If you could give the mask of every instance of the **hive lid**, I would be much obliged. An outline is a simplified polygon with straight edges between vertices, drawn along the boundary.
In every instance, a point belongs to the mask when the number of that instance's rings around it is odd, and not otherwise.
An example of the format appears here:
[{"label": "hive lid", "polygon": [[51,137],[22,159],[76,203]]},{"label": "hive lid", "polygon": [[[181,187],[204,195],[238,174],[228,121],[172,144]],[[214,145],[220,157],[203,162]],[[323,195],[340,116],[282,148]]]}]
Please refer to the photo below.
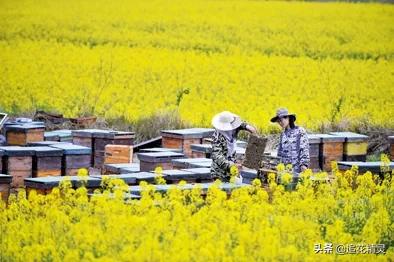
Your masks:
[{"label": "hive lid", "polygon": [[11,175],[1,174],[0,175],[0,184],[10,184],[12,181],[12,177]]},{"label": "hive lid", "polygon": [[211,177],[211,173],[210,168],[189,168],[187,169],[182,169],[182,170],[190,172],[196,174],[197,178],[202,179],[210,179]]},{"label": "hive lid", "polygon": [[190,148],[191,148],[192,151],[194,151],[206,153],[211,153],[212,151],[212,144],[191,144]]},{"label": "hive lid", "polygon": [[354,142],[363,142],[368,140],[368,136],[356,133],[350,132],[332,132],[329,134],[336,136],[342,137],[345,138],[345,141]]},{"label": "hive lid", "polygon": [[317,144],[321,143],[321,137],[319,135],[313,134],[309,134],[307,135],[308,137],[309,144]]},{"label": "hive lid", "polygon": [[61,149],[48,146],[37,146],[35,147],[28,147],[30,148],[35,152],[35,156],[51,156],[55,157],[58,156],[62,156],[63,154],[63,150]]},{"label": "hive lid", "polygon": [[252,179],[257,178],[257,172],[258,174],[257,170],[243,167],[240,173],[243,178],[245,178]]},{"label": "hive lid", "polygon": [[90,148],[82,146],[66,143],[62,144],[58,144],[52,145],[50,147],[58,148],[63,150],[64,155],[84,155],[91,154],[92,150]]},{"label": "hive lid", "polygon": [[119,179],[123,180],[126,184],[136,184],[137,181],[135,175],[131,173],[125,173],[127,174],[122,174],[104,175],[93,175],[92,177],[101,179],[102,180],[105,178],[103,177],[107,177],[110,179]]},{"label": "hive lid", "polygon": [[183,170],[179,170],[173,169],[175,170],[164,170],[162,171],[162,175],[168,179],[169,178],[175,179],[190,178],[197,178],[196,173],[194,173],[187,171]]},{"label": "hive lid", "polygon": [[182,149],[174,148],[162,148],[156,147],[158,148],[145,148],[140,150],[140,152],[146,153],[153,152],[172,152],[181,153],[182,151]]},{"label": "hive lid", "polygon": [[4,147],[0,147],[0,151],[4,151],[4,156],[14,157],[12,156],[32,156],[35,154],[34,150],[31,149],[31,147],[12,146],[2,146]]},{"label": "hive lid", "polygon": [[172,160],[170,159],[178,158],[182,158],[185,156],[181,153],[171,152],[156,152],[152,153],[139,153],[137,154],[138,158],[140,161],[155,162],[166,162]]},{"label": "hive lid", "polygon": [[208,137],[213,135],[214,131],[214,129],[208,128],[189,128],[187,129],[165,130],[162,130],[161,133],[162,136],[169,136],[187,138],[203,138]]},{"label": "hive lid", "polygon": [[190,163],[189,166],[191,168],[210,168],[212,164],[212,162],[193,162],[195,163]]},{"label": "hive lid", "polygon": [[42,146],[48,146],[62,143],[62,144],[66,143],[70,144],[69,142],[65,142],[53,141],[39,141],[37,142],[29,142],[28,145],[29,147]]},{"label": "hive lid", "polygon": [[118,131],[109,130],[106,132],[102,132],[94,133],[93,136],[95,138],[104,138],[108,139],[125,138],[125,139],[129,138],[131,139],[135,137],[135,133],[134,132]]},{"label": "hive lid", "polygon": [[211,163],[212,161],[212,159],[208,158],[182,158],[178,159],[174,159],[173,158],[172,163],[180,163],[185,164],[196,163],[207,162]]},{"label": "hive lid", "polygon": [[[111,173],[118,174],[119,174],[122,169],[138,169],[138,171],[140,167],[139,163],[121,163],[117,164],[105,164],[104,166],[105,170]],[[132,172],[127,172],[130,173]]]},{"label": "hive lid", "polygon": [[45,126],[43,125],[39,125],[25,124],[23,125],[13,125],[5,126],[5,128],[6,132],[10,131],[27,132],[27,131],[36,129],[40,130],[44,130],[45,128]]},{"label": "hive lid", "polygon": [[24,179],[24,183],[26,187],[41,189],[50,189],[59,186],[60,182],[67,179],[70,180],[71,183],[73,187],[74,188],[82,186],[85,182],[86,180],[86,187],[91,188],[99,187],[102,180],[91,176],[80,177],[78,176],[48,176],[48,177],[26,178]]},{"label": "hive lid", "polygon": [[[351,169],[352,166],[358,166],[358,169],[360,173],[364,173],[365,172],[370,171],[373,173],[379,173],[381,170],[382,165],[383,167],[383,162],[379,161],[370,162],[350,161],[340,161],[336,164],[338,164],[338,168],[341,170],[347,170]],[[394,169],[394,162],[390,162],[389,165],[389,169],[392,170]]]},{"label": "hive lid", "polygon": [[316,134],[316,136],[320,137],[322,142],[345,142],[345,138],[343,137],[336,136],[328,134]]},{"label": "hive lid", "polygon": [[108,130],[96,129],[82,129],[78,130],[73,130],[72,132],[72,136],[81,137],[93,137],[98,134],[102,133],[106,133],[110,132]]}]

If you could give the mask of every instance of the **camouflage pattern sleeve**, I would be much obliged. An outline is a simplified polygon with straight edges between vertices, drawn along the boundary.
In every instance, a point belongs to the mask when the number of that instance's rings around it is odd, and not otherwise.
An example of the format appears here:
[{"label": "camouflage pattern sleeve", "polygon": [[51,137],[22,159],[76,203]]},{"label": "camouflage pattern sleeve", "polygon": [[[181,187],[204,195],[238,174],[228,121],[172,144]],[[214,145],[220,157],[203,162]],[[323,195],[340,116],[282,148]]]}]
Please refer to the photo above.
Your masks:
[{"label": "camouflage pattern sleeve", "polygon": [[300,167],[303,166],[309,167],[310,163],[309,146],[309,142],[307,134],[304,128],[300,128],[300,148],[299,157]]},{"label": "camouflage pattern sleeve", "polygon": [[231,161],[227,160],[227,156],[224,154],[227,154],[227,145],[225,140],[220,138],[223,138],[221,137],[217,138],[219,139],[214,139],[214,140],[212,144],[212,152],[211,157],[216,166],[222,170],[228,171],[229,170],[232,163]]}]

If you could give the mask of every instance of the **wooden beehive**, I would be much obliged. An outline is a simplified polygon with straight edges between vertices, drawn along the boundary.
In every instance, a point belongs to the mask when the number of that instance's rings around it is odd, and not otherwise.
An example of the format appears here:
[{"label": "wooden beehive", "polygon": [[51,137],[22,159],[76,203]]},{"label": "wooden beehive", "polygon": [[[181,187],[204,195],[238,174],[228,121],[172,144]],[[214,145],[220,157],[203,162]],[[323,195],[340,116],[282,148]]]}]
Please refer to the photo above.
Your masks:
[{"label": "wooden beehive", "polygon": [[4,152],[3,161],[3,171],[8,175],[12,176],[12,181],[11,186],[14,188],[19,188],[24,186],[24,179],[27,178],[32,177],[32,160],[34,155],[34,151],[30,147],[10,146],[6,146],[4,147],[0,147],[0,150]]},{"label": "wooden beehive", "polygon": [[168,148],[172,148],[181,149],[184,154],[189,157],[193,157],[192,156],[191,144],[202,144],[204,138],[211,137],[214,131],[213,129],[203,128],[189,128],[191,129],[167,130],[161,130],[162,142],[162,146]]},{"label": "wooden beehive", "polygon": [[65,130],[61,130],[49,131],[44,133],[44,140],[47,141],[48,141],[67,142],[72,143],[72,132],[71,130],[63,129]]},{"label": "wooden beehive", "polygon": [[122,145],[106,145],[105,148],[105,159],[104,163],[107,164],[128,163],[132,163],[133,159],[133,148],[132,146]]},{"label": "wooden beehive", "polygon": [[320,169],[321,169],[320,162],[320,149],[321,139],[318,135],[308,134],[309,148],[310,161],[309,168],[316,171]]},{"label": "wooden beehive", "polygon": [[126,174],[116,174],[101,176],[103,175],[92,175],[92,177],[97,178],[102,180],[105,176],[106,177],[110,179],[118,179],[123,180],[126,184],[131,185],[135,185],[137,184],[137,180],[135,175],[133,174],[135,173],[128,173]]},{"label": "wooden beehive", "polygon": [[[352,166],[357,166],[359,174],[363,174],[369,171],[373,173],[374,174],[378,174],[382,173],[383,169],[382,171],[383,162],[378,161],[372,162],[351,161],[339,161],[338,164],[338,168],[340,171],[344,171],[348,170],[352,168]],[[387,172],[391,172],[394,168],[394,162],[390,162],[387,168],[388,168]]]},{"label": "wooden beehive", "polygon": [[156,147],[154,148],[147,148],[141,149],[138,151],[142,153],[155,152],[173,152],[182,153],[182,150],[181,149],[169,148]]},{"label": "wooden beehive", "polygon": [[197,179],[196,181],[199,183],[204,183],[213,182],[213,179],[211,175],[211,171],[210,168],[188,168],[186,169],[181,169],[181,170],[190,172],[195,174],[195,175]]},{"label": "wooden beehive", "polygon": [[164,169],[171,169],[173,168],[171,160],[175,159],[184,158],[184,154],[180,153],[170,152],[157,152],[155,153],[138,153],[138,158],[140,161],[140,170],[143,171],[154,171],[156,167],[161,167]]},{"label": "wooden beehive", "polygon": [[211,144],[192,144],[191,146],[192,156],[190,157],[195,158],[211,158],[212,146]]},{"label": "wooden beehive", "polygon": [[165,178],[168,184],[175,184],[180,182],[181,181],[185,181],[189,183],[194,183],[196,182],[198,178],[197,174],[189,171],[183,170],[163,170],[162,174]]},{"label": "wooden beehive", "polygon": [[243,167],[240,173],[243,179],[242,180],[243,183],[248,184],[252,184],[253,180],[257,178],[258,178],[258,171],[254,169],[245,168]]},{"label": "wooden beehive", "polygon": [[134,141],[135,135],[133,132],[111,131],[106,132],[94,133],[93,140],[94,145],[93,148],[93,153],[94,161],[93,166],[96,168],[102,169],[104,165],[105,155],[105,147],[108,145],[123,145],[132,146]]},{"label": "wooden beehive", "polygon": [[106,174],[118,174],[131,173],[140,172],[140,164],[138,163],[122,163],[118,164],[105,164],[104,166],[103,173]]},{"label": "wooden beehive", "polygon": [[212,159],[206,158],[181,158],[177,159],[173,159],[172,161],[172,164],[173,168],[178,169],[182,169],[191,168],[191,164],[198,163],[203,163],[203,162],[211,164],[212,163]]},{"label": "wooden beehive", "polygon": [[25,183],[27,191],[35,190],[37,192],[42,194],[46,194],[51,192],[53,188],[58,187],[63,180],[67,179],[71,182],[72,188],[79,188],[77,187],[85,186],[90,192],[97,188],[99,188],[101,183],[101,179],[89,176],[81,177],[75,176],[71,177],[53,176],[43,177],[31,178],[25,179]]},{"label": "wooden beehive", "polygon": [[39,147],[30,147],[34,152],[32,169],[33,173],[33,177],[57,176],[61,176],[63,151],[60,149],[47,146],[41,146]]},{"label": "wooden beehive", "polygon": [[30,142],[44,141],[44,138],[45,126],[41,125],[30,125],[24,124],[26,125],[15,125],[7,126],[5,130],[6,134],[7,145],[16,146],[22,146],[26,145]]},{"label": "wooden beehive", "polygon": [[8,197],[10,193],[12,178],[12,176],[3,174],[0,174],[0,199],[1,199],[5,202],[9,201],[8,200]]},{"label": "wooden beehive", "polygon": [[394,162],[394,136],[390,136],[388,137],[390,145],[389,149],[392,162],[393,160]]},{"label": "wooden beehive", "polygon": [[91,167],[91,155],[92,151],[90,148],[77,145],[69,144],[55,144],[50,146],[56,148],[63,150],[62,163],[62,176],[68,175],[69,176],[77,175],[79,169],[83,168],[88,169]]},{"label": "wooden beehive", "polygon": [[331,162],[334,161],[338,161],[336,162],[343,160],[343,146],[346,138],[331,135],[327,134],[321,134],[317,135],[321,138],[320,151],[320,165],[323,171],[331,171]]},{"label": "wooden beehive", "polygon": [[345,138],[344,147],[343,160],[348,161],[360,161],[365,162],[366,160],[368,145],[368,136],[351,132],[332,132],[331,135],[337,136]]}]

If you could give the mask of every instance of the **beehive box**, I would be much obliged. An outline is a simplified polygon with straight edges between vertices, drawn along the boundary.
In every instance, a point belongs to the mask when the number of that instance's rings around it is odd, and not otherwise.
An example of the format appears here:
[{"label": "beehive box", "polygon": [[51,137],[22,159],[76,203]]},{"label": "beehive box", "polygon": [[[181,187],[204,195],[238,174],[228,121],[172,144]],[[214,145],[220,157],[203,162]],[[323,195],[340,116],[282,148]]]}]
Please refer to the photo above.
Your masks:
[{"label": "beehive box", "polygon": [[48,131],[44,133],[45,142],[46,141],[52,141],[63,142],[67,142],[72,143],[72,132],[71,130],[63,129],[62,130]]},{"label": "beehive box", "polygon": [[181,149],[184,154],[189,157],[193,157],[192,156],[191,144],[202,144],[203,139],[209,137],[213,135],[214,129],[202,128],[191,128],[189,129],[167,130],[161,130],[162,142],[162,146],[168,148],[172,148]]},{"label": "beehive box", "polygon": [[210,144],[192,144],[191,146],[192,156],[190,157],[195,158],[211,158],[212,149],[212,145]]},{"label": "beehive box", "polygon": [[94,175],[91,177],[97,178],[103,180],[105,176],[109,179],[118,179],[123,180],[126,184],[131,185],[135,185],[137,184],[137,180],[135,175],[132,173],[127,173],[129,174],[125,174],[109,175],[104,175],[104,176],[98,175]]},{"label": "beehive box", "polygon": [[[338,164],[338,168],[340,171],[344,171],[348,170],[352,168],[352,166],[358,166],[358,170],[359,174],[363,174],[367,172],[368,171],[372,172],[374,174],[378,174],[382,173],[383,169],[382,171],[383,162],[378,161],[372,162],[351,161],[339,161]],[[388,166],[388,170],[387,171],[391,172],[394,168],[394,162],[390,162]]]},{"label": "beehive box", "polygon": [[211,164],[212,162],[212,160],[208,158],[181,158],[177,159],[173,159],[172,161],[172,164],[173,168],[178,169],[182,169],[191,168],[191,164],[196,163],[200,163],[205,162]]},{"label": "beehive box", "polygon": [[106,145],[105,148],[105,159],[104,164],[131,163],[133,160],[133,148],[132,146],[122,145]]},{"label": "beehive box", "polygon": [[88,169],[91,165],[91,152],[92,152],[90,148],[77,145],[69,144],[55,144],[50,146],[56,148],[63,150],[62,165],[62,176],[68,175],[69,176],[77,175],[79,169],[84,168]]},{"label": "beehive box", "polygon": [[77,188],[83,186],[85,186],[89,191],[93,191],[94,189],[99,188],[101,183],[101,179],[89,176],[82,177],[74,176],[70,177],[52,176],[45,177],[29,178],[25,179],[26,188],[28,192],[34,190],[42,194],[46,194],[51,192],[53,188],[58,187],[62,181],[66,179],[70,181],[73,188]]},{"label": "beehive box", "polygon": [[94,145],[93,150],[94,161],[93,166],[96,168],[102,169],[104,164],[105,154],[105,146],[110,145],[123,145],[132,146],[134,141],[135,135],[133,132],[111,131],[106,132],[94,133],[93,141]]},{"label": "beehive box", "polygon": [[250,135],[248,143],[245,154],[245,160],[243,164],[246,168],[256,169],[260,168],[262,161],[264,157],[264,153],[267,141],[267,138],[254,135]]},{"label": "beehive box", "polygon": [[211,168],[212,162],[202,161],[204,162],[193,162],[189,164],[189,168]]},{"label": "beehive box", "polygon": [[157,147],[155,148],[145,148],[140,150],[139,152],[144,153],[163,152],[171,152],[182,153],[182,150],[181,149],[169,148],[165,148]]},{"label": "beehive box", "polygon": [[243,183],[248,184],[252,184],[253,180],[257,178],[258,178],[258,172],[257,170],[243,167],[240,173],[243,179],[242,180]]},{"label": "beehive box", "polygon": [[163,170],[162,174],[165,178],[167,182],[168,183],[172,183],[174,184],[179,182],[182,180],[190,183],[195,182],[196,182],[197,178],[197,174],[189,171],[183,170]]},{"label": "beehive box", "polygon": [[10,193],[11,184],[12,180],[12,176],[3,174],[0,174],[0,199],[1,199],[5,202],[9,201],[8,200],[8,197]]},{"label": "beehive box", "polygon": [[331,135],[337,136],[345,138],[344,146],[343,159],[345,161],[360,161],[365,162],[366,160],[368,145],[368,136],[351,132],[332,132]]},{"label": "beehive box", "polygon": [[[154,184],[156,179],[159,175],[152,172],[139,172],[135,173],[129,174],[130,177],[134,177],[136,180],[136,182],[137,186],[141,182],[143,181],[152,184]],[[160,175],[165,179],[167,178],[163,175]]]},{"label": "beehive box", "polygon": [[29,125],[25,124],[27,125],[15,125],[7,126],[5,129],[6,135],[7,145],[16,146],[22,146],[26,145],[30,142],[44,141],[44,138],[45,126],[41,125]]},{"label": "beehive box", "polygon": [[140,170],[143,171],[151,171],[155,170],[155,168],[160,166],[164,169],[173,169],[172,162],[170,162],[174,159],[184,158],[184,156],[182,153],[168,152],[157,152],[155,153],[138,153],[138,158],[140,161]]},{"label": "beehive box", "polygon": [[394,136],[390,136],[388,137],[390,145],[389,149],[392,162],[393,160],[394,162]]},{"label": "beehive box", "polygon": [[319,135],[308,134],[309,147],[310,163],[309,168],[315,171],[319,170],[321,169],[320,162],[320,151],[321,137],[317,136]]},{"label": "beehive box", "polygon": [[[163,194],[168,192],[171,188],[176,188],[180,190],[192,190],[196,188],[200,189],[201,191],[201,195],[206,195],[207,192],[212,185],[213,187],[213,183],[195,183],[193,184],[187,184],[181,185],[183,184],[169,185],[153,185],[156,192],[163,193]],[[250,187],[250,185],[244,184],[222,183],[219,185],[219,189],[226,192],[229,196],[233,190],[244,187]],[[129,188],[129,192],[130,194],[141,195],[141,192],[145,191],[144,190],[144,188],[140,186],[130,186]]]},{"label": "beehive box", "polygon": [[104,174],[116,174],[131,173],[140,172],[140,164],[138,163],[123,163],[121,164],[105,164],[104,167]]},{"label": "beehive box", "polygon": [[63,151],[60,149],[47,146],[43,146],[41,147],[30,147],[34,152],[32,168],[33,173],[33,177],[57,176],[61,176]]},{"label": "beehive box", "polygon": [[44,146],[49,146],[59,144],[68,144],[66,143],[70,144],[69,142],[65,142],[53,141],[40,141],[38,142],[32,142],[28,143],[27,147],[28,145],[29,147]]},{"label": "beehive box", "polygon": [[92,150],[91,159],[91,166],[94,166],[94,138],[95,134],[102,133],[108,133],[108,131],[107,130],[95,129],[83,129],[79,130],[73,130],[72,133],[72,140],[73,144],[82,146],[90,148]]},{"label": "beehive box", "polygon": [[182,169],[183,171],[187,171],[193,173],[194,173],[197,178],[197,182],[200,183],[204,183],[213,182],[213,177],[212,179],[210,168],[190,168],[186,169]]},{"label": "beehive box", "polygon": [[343,146],[346,138],[331,135],[327,134],[318,134],[317,137],[318,135],[321,139],[320,150],[319,156],[320,154],[320,167],[325,171],[331,171],[331,162],[334,161],[338,161],[336,162],[343,160]]},{"label": "beehive box", "polygon": [[12,175],[12,182],[11,186],[14,188],[19,188],[24,186],[24,179],[27,178],[32,177],[32,170],[34,151],[30,147],[10,146],[6,146],[4,147],[0,147],[0,151],[4,151],[3,162],[3,171],[8,175]]}]

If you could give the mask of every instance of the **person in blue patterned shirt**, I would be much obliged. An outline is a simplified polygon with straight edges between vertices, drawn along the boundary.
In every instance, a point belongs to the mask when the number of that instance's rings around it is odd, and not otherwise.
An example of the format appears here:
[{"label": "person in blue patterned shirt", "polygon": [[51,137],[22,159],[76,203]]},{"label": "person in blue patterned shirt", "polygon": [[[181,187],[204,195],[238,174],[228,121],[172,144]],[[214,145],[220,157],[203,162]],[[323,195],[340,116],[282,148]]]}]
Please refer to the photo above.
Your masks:
[{"label": "person in blue patterned shirt", "polygon": [[307,134],[305,129],[301,127],[295,125],[296,115],[288,112],[287,108],[281,108],[277,110],[276,116],[271,119],[271,122],[275,123],[276,122],[280,125],[283,131],[280,136],[280,140],[278,150],[278,156],[282,163],[286,165],[291,164],[293,168],[293,172],[300,173],[304,171],[308,168],[310,163],[309,150],[309,143]]}]

